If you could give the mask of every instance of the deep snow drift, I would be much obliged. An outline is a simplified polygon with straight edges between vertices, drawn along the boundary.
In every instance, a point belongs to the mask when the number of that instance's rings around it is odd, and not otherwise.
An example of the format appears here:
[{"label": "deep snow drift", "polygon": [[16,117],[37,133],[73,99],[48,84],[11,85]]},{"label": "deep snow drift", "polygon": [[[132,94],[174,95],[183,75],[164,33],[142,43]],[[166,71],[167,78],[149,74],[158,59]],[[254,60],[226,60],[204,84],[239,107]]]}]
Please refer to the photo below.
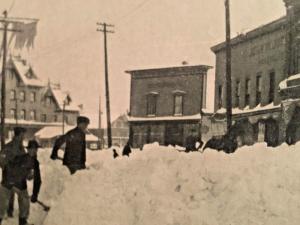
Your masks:
[{"label": "deep snow drift", "polygon": [[234,154],[228,155],[211,150],[207,150],[204,154],[198,152],[188,154],[176,151],[172,148],[160,147],[154,145],[148,146],[146,150],[141,151],[135,150],[131,158],[120,158],[113,160],[111,151],[89,152],[88,157],[89,170],[79,172],[72,177],[66,173],[63,167],[57,167],[57,162],[50,162],[42,169],[48,170],[45,175],[52,174],[49,178],[45,177],[42,192],[46,191],[40,197],[51,203],[52,207],[45,221],[44,225],[154,225],[260,225],[295,225],[300,223],[300,179],[298,179],[300,172],[300,152],[296,150],[300,145],[289,147],[283,145],[275,149],[266,147],[263,143],[250,147],[243,147]]},{"label": "deep snow drift", "polygon": [[[147,146],[144,151],[134,150],[131,158],[120,158],[113,160],[111,150],[106,150],[98,152],[88,152],[88,160],[89,170],[79,172],[71,177],[66,168],[62,166],[60,161],[53,161],[49,160],[50,150],[41,150],[39,154],[43,182],[39,198],[45,203],[50,205],[51,209],[48,215],[36,204],[32,204],[30,221],[38,225],[81,225],[85,224],[94,225],[219,225],[298,225],[300,220],[300,181],[298,177],[300,173],[300,156],[300,143],[295,146],[288,147],[284,145],[277,148],[268,148],[263,144],[241,148],[235,154],[229,155],[211,150],[207,150],[203,155],[199,152],[186,154],[167,147],[161,147],[153,145]],[[4,225],[10,225],[17,224],[17,209],[13,220],[4,220]]]}]

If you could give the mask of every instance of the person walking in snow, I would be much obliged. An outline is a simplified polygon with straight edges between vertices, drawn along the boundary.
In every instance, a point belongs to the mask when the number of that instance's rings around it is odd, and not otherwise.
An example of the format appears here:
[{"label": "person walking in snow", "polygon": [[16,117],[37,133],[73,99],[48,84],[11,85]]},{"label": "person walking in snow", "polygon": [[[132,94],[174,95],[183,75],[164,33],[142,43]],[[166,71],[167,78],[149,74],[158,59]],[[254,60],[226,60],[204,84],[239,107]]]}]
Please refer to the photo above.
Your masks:
[{"label": "person walking in snow", "polygon": [[129,140],[125,146],[124,146],[122,154],[124,156],[128,156],[129,158],[129,154],[130,155],[132,151],[131,150],[130,144]]},{"label": "person walking in snow", "polygon": [[[8,143],[5,146],[4,150],[0,153],[2,157],[3,162],[5,162],[5,163],[12,159],[15,155],[21,154],[25,154],[26,153],[25,149],[23,145],[24,136],[26,132],[26,129],[21,127],[15,127],[14,130],[14,136],[12,140]],[[14,205],[15,193],[11,191],[11,195],[9,199],[9,206],[7,212],[8,217],[13,217]]]},{"label": "person walking in snow", "polygon": [[36,202],[38,194],[41,184],[41,179],[40,175],[39,164],[36,157],[37,155],[38,145],[36,141],[30,141],[28,147],[28,153],[24,153],[18,152],[14,155],[10,157],[7,162],[3,167],[2,176],[2,180],[0,188],[0,224],[1,224],[8,207],[10,198],[12,193],[16,193],[18,197],[19,209],[19,225],[29,225],[27,221],[29,216],[30,208],[30,199],[28,194],[27,185],[27,180],[31,180],[34,179],[33,194],[31,198],[31,202]]},{"label": "person walking in snow", "polygon": [[118,154],[116,150],[117,149],[113,149],[113,155],[114,159],[120,156]]},{"label": "person walking in snow", "polygon": [[85,169],[86,168],[85,164],[86,160],[86,131],[90,121],[87,117],[81,116],[77,118],[77,127],[68,132],[60,137],[56,140],[50,158],[54,160],[58,159],[58,151],[63,144],[66,144],[63,160],[63,165],[67,166],[71,174],[75,174],[77,170]]}]

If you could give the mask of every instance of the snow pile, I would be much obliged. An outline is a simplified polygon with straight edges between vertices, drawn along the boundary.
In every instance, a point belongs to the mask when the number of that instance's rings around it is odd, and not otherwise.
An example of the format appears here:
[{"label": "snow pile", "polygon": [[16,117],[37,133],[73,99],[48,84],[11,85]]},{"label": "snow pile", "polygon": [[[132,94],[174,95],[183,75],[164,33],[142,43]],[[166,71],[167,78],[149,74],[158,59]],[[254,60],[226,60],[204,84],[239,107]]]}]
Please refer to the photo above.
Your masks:
[{"label": "snow pile", "polygon": [[297,225],[300,220],[300,180],[296,178],[300,175],[300,152],[296,150],[300,145],[292,147],[283,145],[275,149],[268,148],[261,143],[251,147],[244,147],[232,155],[226,155],[209,149],[203,154],[197,152],[188,154],[176,151],[171,147],[160,147],[156,145],[147,146],[143,151],[135,150],[130,158],[124,157],[113,160],[112,151],[89,152],[88,157],[89,170],[81,171],[66,181],[64,190],[53,206],[44,224],[49,225],[80,225],[84,224],[119,225],[211,225],[227,224],[236,225],[240,224],[247,225],[259,224],[268,225]]}]

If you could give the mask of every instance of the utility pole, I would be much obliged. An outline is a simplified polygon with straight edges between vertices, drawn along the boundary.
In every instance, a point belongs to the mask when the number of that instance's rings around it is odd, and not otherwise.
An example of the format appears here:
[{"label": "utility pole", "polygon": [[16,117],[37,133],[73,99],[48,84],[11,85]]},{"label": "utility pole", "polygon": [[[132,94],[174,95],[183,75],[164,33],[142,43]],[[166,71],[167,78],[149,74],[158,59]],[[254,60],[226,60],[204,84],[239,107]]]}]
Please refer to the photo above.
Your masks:
[{"label": "utility pole", "polygon": [[[6,10],[3,13],[3,17],[0,17],[0,22],[3,26],[0,30],[3,31],[3,37],[2,48],[3,52],[2,57],[3,62],[2,60],[1,87],[1,131],[0,129],[1,135],[1,149],[4,149],[5,145],[5,139],[6,137],[5,132],[6,102],[6,84],[7,56],[7,47],[8,49],[7,42],[7,33],[10,32],[22,32],[21,30],[11,29],[8,28],[9,24],[25,21],[39,21],[35,19],[25,18],[18,18],[8,17],[8,14]],[[1,51],[0,54],[1,56]]]},{"label": "utility pole", "polygon": [[106,101],[106,107],[107,125],[107,133],[108,147],[109,149],[112,145],[112,139],[111,124],[110,105],[109,85],[108,70],[108,63],[107,44],[107,33],[113,33],[115,32],[111,30],[107,30],[108,27],[114,27],[114,25],[112,25],[104,23],[97,23],[97,25],[101,27],[101,29],[97,29],[98,32],[103,32],[104,36],[104,50],[105,76],[105,83]]},{"label": "utility pole", "polygon": [[6,88],[6,66],[7,46],[7,36],[8,26],[8,22],[4,21],[7,19],[7,11],[4,11],[3,16],[4,14],[3,31],[3,51],[2,58],[3,60],[2,67],[1,92],[1,150],[3,150],[5,146],[5,122],[6,100],[6,94],[5,96]]},{"label": "utility pole", "polygon": [[229,132],[232,125],[232,100],[231,73],[231,36],[230,17],[230,4],[229,0],[225,0],[226,20],[226,108],[227,128],[227,133]]},{"label": "utility pole", "polygon": [[98,121],[99,119],[98,124],[98,129],[99,131],[98,136],[98,140],[100,148],[102,149],[103,139],[103,134],[101,129],[102,127],[102,116],[101,101],[101,96],[99,96],[99,113],[98,111],[99,115],[97,116],[99,116]]}]

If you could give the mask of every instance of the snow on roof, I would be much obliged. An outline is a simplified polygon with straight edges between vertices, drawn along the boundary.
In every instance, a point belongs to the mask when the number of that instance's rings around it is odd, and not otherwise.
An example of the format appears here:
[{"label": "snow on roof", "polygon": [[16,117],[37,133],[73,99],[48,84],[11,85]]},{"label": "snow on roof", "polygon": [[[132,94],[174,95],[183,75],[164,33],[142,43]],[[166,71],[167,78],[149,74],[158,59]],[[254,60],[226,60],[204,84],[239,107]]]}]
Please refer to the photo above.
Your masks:
[{"label": "snow on roof", "polygon": [[186,64],[182,65],[172,65],[165,67],[167,66],[163,66],[161,67],[156,65],[144,66],[138,67],[140,68],[126,70],[125,72],[128,73],[140,71],[157,70],[175,69],[193,68],[200,67],[198,68],[207,69],[212,69],[213,67],[208,65],[196,64]]},{"label": "snow on roof", "polygon": [[130,122],[134,122],[151,121],[174,121],[191,120],[199,120],[201,119],[201,115],[199,114],[195,114],[197,115],[183,116],[172,116],[154,117],[128,117],[128,121]]},{"label": "snow on roof", "polygon": [[[274,105],[274,103],[270,103],[270,104],[263,106],[260,104],[255,107],[250,109],[249,106],[246,107],[242,109],[237,108],[233,108],[232,110],[232,114],[242,114],[254,112],[262,111],[266,110],[277,109],[281,107],[280,105]],[[223,114],[226,113],[226,109],[225,108],[221,108],[215,113],[219,114]]]},{"label": "snow on roof", "polygon": [[[60,126],[47,126],[38,131],[35,135],[37,138],[44,139],[51,139],[56,137],[62,135],[62,127]],[[98,137],[90,133],[86,134],[86,141],[98,141]],[[74,129],[74,126],[65,126],[65,133],[71,130],[72,129]]]},{"label": "snow on roof", "polygon": [[80,111],[79,104],[77,104],[73,101],[68,93],[61,90],[62,89],[56,88],[51,87],[51,90],[55,99],[56,99],[58,105],[61,110],[63,110],[64,101],[68,98],[71,100],[67,102],[69,103],[65,105],[65,110],[68,111]]},{"label": "snow on roof", "polygon": [[43,126],[47,125],[58,126],[62,124],[60,123],[53,123],[41,122],[29,120],[24,120],[18,119],[16,123],[16,120],[12,118],[6,118],[5,121],[6,124],[17,124],[18,122],[18,125],[39,125]]},{"label": "snow on roof", "polygon": [[45,86],[41,80],[36,76],[32,68],[26,61],[21,59],[22,58],[14,57],[11,60],[12,63],[21,79],[24,83],[25,85],[32,86],[42,87]]},{"label": "snow on roof", "polygon": [[282,89],[286,89],[289,88],[287,84],[289,80],[290,81],[300,79],[300,74],[295,74],[297,75],[293,75],[288,78],[284,80],[279,83],[279,87],[282,91]]}]

